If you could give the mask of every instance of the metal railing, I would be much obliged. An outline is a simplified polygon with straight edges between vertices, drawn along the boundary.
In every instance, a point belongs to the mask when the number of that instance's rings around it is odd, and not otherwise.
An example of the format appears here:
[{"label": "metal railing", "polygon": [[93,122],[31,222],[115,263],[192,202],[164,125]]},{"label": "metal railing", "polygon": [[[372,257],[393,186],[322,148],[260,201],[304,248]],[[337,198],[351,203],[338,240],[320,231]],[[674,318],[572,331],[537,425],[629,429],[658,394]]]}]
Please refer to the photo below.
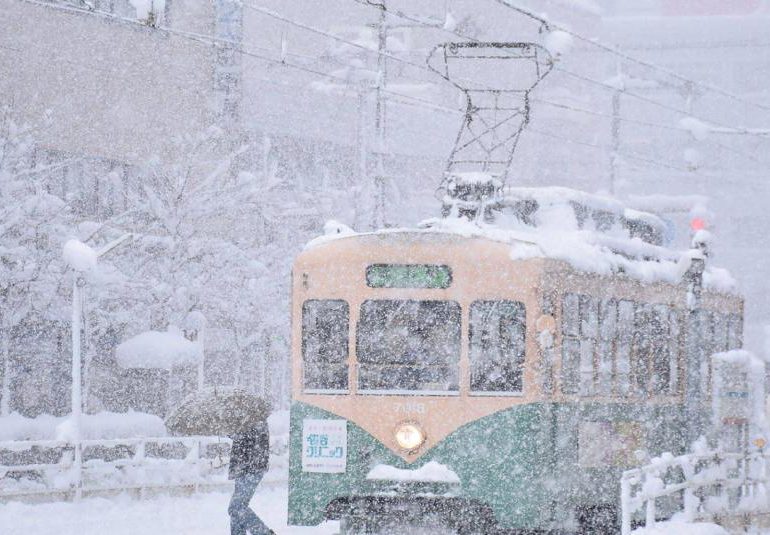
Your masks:
[{"label": "metal railing", "polygon": [[[140,496],[147,490],[187,487],[194,491],[202,487],[212,488],[228,486],[227,465],[229,461],[230,440],[225,438],[197,436],[193,437],[163,437],[104,440],[84,440],[79,443],[60,441],[24,441],[0,442],[0,499],[12,499],[32,495],[49,495],[67,499],[77,499],[85,495],[131,490],[138,492]],[[76,449],[80,450],[83,461],[79,471],[74,461]]]},{"label": "metal railing", "polygon": [[630,535],[633,521],[641,516],[640,511],[644,509],[643,526],[653,528],[660,513],[667,518],[676,512],[682,513],[684,521],[722,521],[736,515],[749,516],[770,513],[770,501],[768,497],[768,469],[770,454],[762,449],[747,453],[729,453],[714,451],[692,453],[676,457],[668,453],[653,460],[645,466],[624,472],[621,479],[621,535]]}]

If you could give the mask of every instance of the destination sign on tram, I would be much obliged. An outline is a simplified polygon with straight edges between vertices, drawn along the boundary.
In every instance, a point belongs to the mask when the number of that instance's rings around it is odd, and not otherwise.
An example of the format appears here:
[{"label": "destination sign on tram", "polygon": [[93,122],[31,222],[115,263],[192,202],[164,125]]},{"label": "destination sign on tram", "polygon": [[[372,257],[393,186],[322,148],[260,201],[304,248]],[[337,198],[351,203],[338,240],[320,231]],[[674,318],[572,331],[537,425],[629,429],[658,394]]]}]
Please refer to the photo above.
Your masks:
[{"label": "destination sign on tram", "polygon": [[443,265],[417,264],[374,264],[367,267],[366,274],[366,281],[368,286],[374,288],[410,288],[447,289],[452,283],[452,273],[449,266]]}]

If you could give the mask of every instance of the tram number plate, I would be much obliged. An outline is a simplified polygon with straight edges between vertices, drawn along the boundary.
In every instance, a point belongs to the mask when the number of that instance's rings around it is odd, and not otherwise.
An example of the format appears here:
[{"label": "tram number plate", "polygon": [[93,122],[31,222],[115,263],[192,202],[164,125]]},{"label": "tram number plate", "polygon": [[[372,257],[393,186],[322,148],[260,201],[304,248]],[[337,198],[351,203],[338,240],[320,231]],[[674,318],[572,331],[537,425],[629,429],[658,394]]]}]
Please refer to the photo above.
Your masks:
[{"label": "tram number plate", "polygon": [[302,437],[302,472],[333,473],[342,473],[346,472],[347,450],[347,420],[310,419],[304,419]]},{"label": "tram number plate", "polygon": [[393,409],[395,413],[404,415],[413,414],[424,415],[426,412],[426,408],[424,403],[414,402],[398,402],[393,404]]}]

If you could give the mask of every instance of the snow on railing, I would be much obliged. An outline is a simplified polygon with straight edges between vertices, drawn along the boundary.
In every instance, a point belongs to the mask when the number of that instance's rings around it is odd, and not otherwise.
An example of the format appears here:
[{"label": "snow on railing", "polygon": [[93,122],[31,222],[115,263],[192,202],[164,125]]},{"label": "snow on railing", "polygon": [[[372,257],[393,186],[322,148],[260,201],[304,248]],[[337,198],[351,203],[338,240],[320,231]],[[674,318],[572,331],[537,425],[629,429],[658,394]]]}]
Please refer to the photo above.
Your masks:
[{"label": "snow on railing", "polygon": [[[197,490],[202,486],[211,487],[227,484],[227,464],[229,460],[230,440],[225,438],[196,436],[192,437],[168,437],[102,440],[83,440],[79,444],[63,441],[18,441],[0,442],[0,498],[22,497],[26,495],[51,494],[78,497],[82,494],[91,494],[110,491],[135,490],[141,495],[147,489],[187,487]],[[75,473],[75,448],[80,448],[83,461],[80,473]]]},{"label": "snow on railing", "polygon": [[630,535],[633,517],[638,510],[645,509],[644,525],[652,528],[655,524],[658,512],[657,501],[665,501],[663,515],[668,516],[679,511],[686,521],[711,521],[737,514],[748,515],[770,512],[770,502],[768,498],[768,466],[770,462],[770,452],[756,450],[749,453],[729,453],[714,451],[703,451],[675,457],[669,453],[653,459],[648,465],[623,472],[621,483],[621,535]]}]

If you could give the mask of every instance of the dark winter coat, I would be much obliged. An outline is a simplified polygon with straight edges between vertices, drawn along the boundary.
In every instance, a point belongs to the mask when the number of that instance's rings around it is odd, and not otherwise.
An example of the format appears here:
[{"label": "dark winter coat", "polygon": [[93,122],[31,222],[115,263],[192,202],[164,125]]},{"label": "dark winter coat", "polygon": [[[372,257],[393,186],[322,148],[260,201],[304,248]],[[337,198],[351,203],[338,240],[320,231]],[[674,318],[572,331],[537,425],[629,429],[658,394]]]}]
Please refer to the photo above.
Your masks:
[{"label": "dark winter coat", "polygon": [[258,473],[266,470],[268,466],[269,452],[269,431],[266,421],[245,432],[236,434],[231,437],[233,442],[231,451],[229,469],[229,479],[235,479],[245,475]]}]

